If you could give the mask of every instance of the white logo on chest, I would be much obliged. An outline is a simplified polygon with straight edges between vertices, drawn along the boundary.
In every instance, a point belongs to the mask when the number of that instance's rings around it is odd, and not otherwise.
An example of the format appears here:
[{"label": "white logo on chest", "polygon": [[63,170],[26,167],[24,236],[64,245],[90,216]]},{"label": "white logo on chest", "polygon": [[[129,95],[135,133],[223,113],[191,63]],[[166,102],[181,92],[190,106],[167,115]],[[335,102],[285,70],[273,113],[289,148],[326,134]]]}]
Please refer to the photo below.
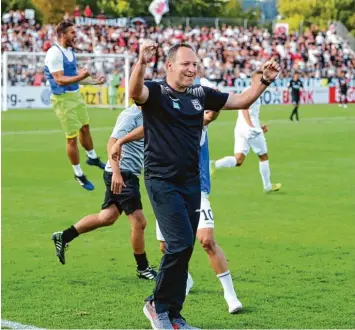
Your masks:
[{"label": "white logo on chest", "polygon": [[195,99],[191,100],[191,101],[194,107],[197,111],[199,111],[203,110],[202,105],[200,103],[198,99]]}]

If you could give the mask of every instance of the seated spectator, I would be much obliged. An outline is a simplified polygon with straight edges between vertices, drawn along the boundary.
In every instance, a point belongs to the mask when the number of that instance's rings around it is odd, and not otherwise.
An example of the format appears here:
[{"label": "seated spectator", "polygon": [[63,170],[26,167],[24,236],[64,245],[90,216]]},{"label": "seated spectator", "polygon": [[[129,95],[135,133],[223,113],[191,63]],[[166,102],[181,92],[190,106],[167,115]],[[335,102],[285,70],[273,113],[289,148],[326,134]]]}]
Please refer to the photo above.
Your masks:
[{"label": "seated spectator", "polygon": [[104,13],[104,10],[101,10],[99,15],[96,17],[99,19],[106,19],[106,17]]}]

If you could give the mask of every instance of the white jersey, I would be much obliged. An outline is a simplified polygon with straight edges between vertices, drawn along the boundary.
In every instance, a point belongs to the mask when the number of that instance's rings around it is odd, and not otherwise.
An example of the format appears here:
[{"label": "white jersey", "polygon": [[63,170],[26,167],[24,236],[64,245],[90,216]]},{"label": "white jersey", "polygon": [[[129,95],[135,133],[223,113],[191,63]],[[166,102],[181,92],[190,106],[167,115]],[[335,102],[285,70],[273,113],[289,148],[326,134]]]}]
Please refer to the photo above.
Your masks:
[{"label": "white jersey", "polygon": [[265,138],[261,128],[260,120],[259,118],[261,102],[259,97],[250,107],[249,112],[250,118],[254,128],[250,127],[247,123],[243,114],[241,111],[239,111],[234,133],[235,137],[234,154],[243,154],[246,156],[251,148],[259,156],[267,154],[267,147]]},{"label": "white jersey", "polygon": [[[261,126],[259,117],[261,104],[260,98],[259,98],[250,106],[249,111],[250,118],[252,123],[255,128],[260,128],[260,126]],[[236,129],[240,129],[242,130],[249,127],[242,112],[243,111],[238,111],[238,118],[236,124]]]}]

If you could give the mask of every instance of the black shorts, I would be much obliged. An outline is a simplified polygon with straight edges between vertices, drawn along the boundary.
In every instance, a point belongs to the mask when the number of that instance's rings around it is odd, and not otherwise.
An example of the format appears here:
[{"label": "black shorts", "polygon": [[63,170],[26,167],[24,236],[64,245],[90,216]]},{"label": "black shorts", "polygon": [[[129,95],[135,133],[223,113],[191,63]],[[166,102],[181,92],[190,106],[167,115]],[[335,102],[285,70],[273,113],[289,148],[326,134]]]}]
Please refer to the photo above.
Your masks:
[{"label": "black shorts", "polygon": [[343,96],[347,96],[347,89],[341,89],[340,92],[341,95]]},{"label": "black shorts", "polygon": [[292,99],[292,104],[294,104],[298,105],[300,102],[300,97],[298,96],[294,96],[293,94]]},{"label": "black shorts", "polygon": [[126,171],[121,171],[122,177],[126,186],[122,190],[120,194],[113,194],[111,190],[112,177],[112,173],[104,171],[104,180],[106,187],[105,198],[101,208],[104,209],[113,204],[117,207],[120,213],[125,212],[126,215],[132,214],[134,211],[142,209],[139,180],[137,176],[130,172]]}]

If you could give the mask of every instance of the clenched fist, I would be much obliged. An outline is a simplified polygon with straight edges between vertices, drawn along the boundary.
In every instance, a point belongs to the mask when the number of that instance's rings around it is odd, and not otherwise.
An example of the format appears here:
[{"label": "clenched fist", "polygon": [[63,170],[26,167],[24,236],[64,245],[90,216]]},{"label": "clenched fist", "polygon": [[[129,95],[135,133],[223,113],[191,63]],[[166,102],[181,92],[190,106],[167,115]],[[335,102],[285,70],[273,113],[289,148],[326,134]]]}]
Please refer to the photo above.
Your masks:
[{"label": "clenched fist", "polygon": [[139,52],[139,62],[143,64],[147,64],[151,62],[154,55],[158,46],[153,40],[150,40],[148,39],[144,41],[143,42],[140,47]]},{"label": "clenched fist", "polygon": [[84,79],[90,76],[90,74],[87,68],[82,68],[81,70],[80,68],[78,75]]},{"label": "clenched fist", "polygon": [[281,69],[280,65],[274,60],[273,59],[264,63],[263,67],[262,68],[263,74],[263,78],[268,81],[274,81],[280,73]]}]

